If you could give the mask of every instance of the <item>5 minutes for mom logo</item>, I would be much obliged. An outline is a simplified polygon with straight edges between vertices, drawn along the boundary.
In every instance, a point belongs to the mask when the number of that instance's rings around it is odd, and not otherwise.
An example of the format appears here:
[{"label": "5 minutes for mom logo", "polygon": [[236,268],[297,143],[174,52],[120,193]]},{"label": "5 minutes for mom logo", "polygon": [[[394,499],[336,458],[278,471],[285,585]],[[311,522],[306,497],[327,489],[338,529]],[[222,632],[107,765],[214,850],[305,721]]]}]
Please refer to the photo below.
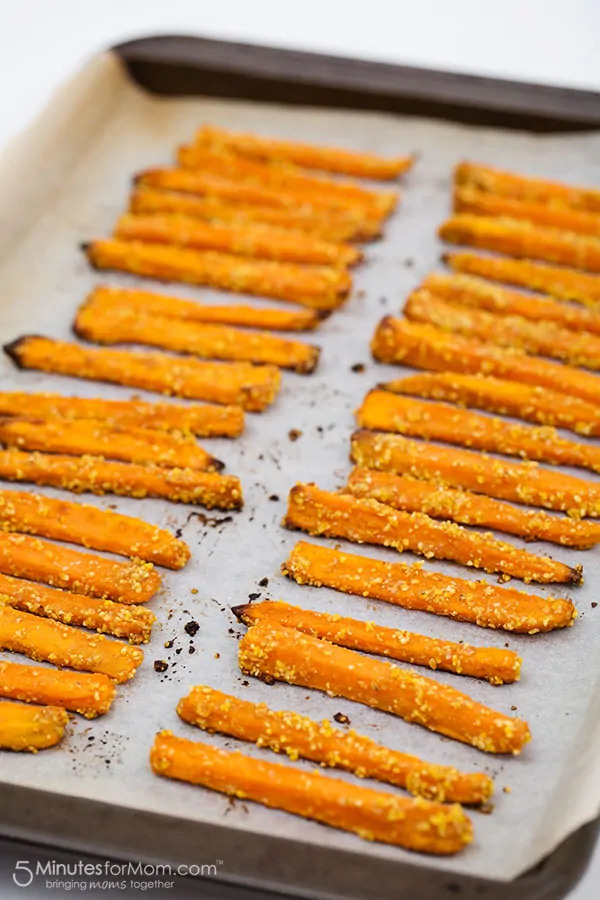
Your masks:
[{"label": "5 minutes for mom logo", "polygon": [[[181,864],[175,867],[168,864],[157,864],[125,862],[124,863],[107,860],[96,862],[86,862],[82,860],[67,863],[54,860],[39,861],[20,860],[16,861],[12,877],[16,887],[28,888],[38,876],[47,879],[88,879],[92,877],[109,877],[121,879],[154,879],[180,877],[217,877],[218,869],[224,862],[219,859],[210,864]],[[87,882],[78,886],[84,889],[108,887],[107,883]],[[131,885],[123,882],[111,886],[124,888]],[[47,887],[56,886],[50,882]]]}]

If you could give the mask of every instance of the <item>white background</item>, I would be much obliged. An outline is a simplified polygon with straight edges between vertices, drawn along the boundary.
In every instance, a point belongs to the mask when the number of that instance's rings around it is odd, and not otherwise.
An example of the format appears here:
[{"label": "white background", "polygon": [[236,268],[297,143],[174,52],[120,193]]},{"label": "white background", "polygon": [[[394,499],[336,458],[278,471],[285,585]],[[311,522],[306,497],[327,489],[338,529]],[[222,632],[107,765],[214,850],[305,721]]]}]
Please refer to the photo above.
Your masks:
[{"label": "white background", "polygon": [[[282,0],[167,0],[0,0],[0,148],[42,108],[53,89],[97,52],[121,40],[157,34],[191,34],[327,52],[334,54],[600,91],[600,0],[502,0],[498,4],[479,0],[354,0],[303,0],[295,3]],[[49,893],[9,888],[9,880],[15,854],[0,850],[0,889],[2,900],[38,900]],[[596,900],[600,892],[600,851],[588,873],[569,900]]]}]

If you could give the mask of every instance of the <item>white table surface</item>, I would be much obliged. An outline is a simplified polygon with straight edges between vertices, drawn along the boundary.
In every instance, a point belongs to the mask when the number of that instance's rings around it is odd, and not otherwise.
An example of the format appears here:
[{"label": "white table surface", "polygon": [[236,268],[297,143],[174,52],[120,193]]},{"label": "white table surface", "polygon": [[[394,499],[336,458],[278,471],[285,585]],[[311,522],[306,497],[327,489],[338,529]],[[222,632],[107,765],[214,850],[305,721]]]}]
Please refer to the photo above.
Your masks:
[{"label": "white table surface", "polygon": [[[42,109],[54,89],[97,52],[121,41],[158,34],[190,34],[316,51],[366,59],[600,91],[600,54],[597,49],[600,32],[600,0],[504,0],[496,4],[473,0],[373,0],[366,5],[342,0],[303,0],[300,4],[275,0],[216,0],[102,0],[94,3],[83,0],[0,0],[0,149]],[[42,878],[28,888],[18,888],[11,879],[17,859],[36,860],[34,853],[0,845],[0,899],[5,900],[36,900],[64,894],[60,891],[47,889]],[[600,847],[588,871],[568,900],[597,900],[600,893]],[[179,881],[171,891],[150,894],[180,900],[197,896],[217,900],[217,888],[188,881]],[[87,893],[89,897],[108,898],[107,892]],[[119,891],[117,896],[132,897],[134,892]],[[42,863],[55,854],[40,853]]]}]

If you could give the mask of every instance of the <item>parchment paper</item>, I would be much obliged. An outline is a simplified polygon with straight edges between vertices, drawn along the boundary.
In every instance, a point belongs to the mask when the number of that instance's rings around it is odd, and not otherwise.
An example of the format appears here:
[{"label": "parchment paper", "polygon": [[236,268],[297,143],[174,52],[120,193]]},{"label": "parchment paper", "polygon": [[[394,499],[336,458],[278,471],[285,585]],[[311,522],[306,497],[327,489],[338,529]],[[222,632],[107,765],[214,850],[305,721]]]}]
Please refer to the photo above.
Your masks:
[{"label": "parchment paper", "polygon": [[[297,481],[313,481],[330,490],[341,485],[350,469],[348,450],[354,410],[371,385],[401,374],[401,369],[374,364],[367,344],[381,315],[398,312],[409,290],[437,266],[441,247],[433,232],[449,210],[450,168],[464,156],[509,168],[591,184],[600,182],[600,134],[540,137],[411,118],[197,99],[152,99],[130,84],[114,58],[99,58],[58,97],[44,115],[0,160],[0,337],[3,342],[28,331],[67,339],[76,308],[96,282],[133,285],[131,277],[92,273],[77,246],[81,241],[108,234],[126,200],[134,171],[170,162],[175,145],[188,140],[201,122],[389,153],[421,152],[419,163],[406,180],[401,210],[388,223],[385,240],[367,247],[368,263],[357,270],[355,296],[310,339],[324,348],[321,366],[312,378],[287,374],[277,404],[263,416],[248,416],[247,432],[240,441],[203,441],[242,480],[247,504],[240,514],[209,513],[207,522],[190,507],[109,497],[83,499],[100,507],[113,507],[181,532],[194,556],[183,572],[164,572],[164,591],[150,604],[160,618],[142,668],[133,682],[121,687],[112,712],[94,723],[76,720],[64,745],[36,756],[0,755],[1,780],[193,819],[221,821],[227,810],[227,825],[264,833],[293,835],[297,840],[498,879],[512,879],[542,858],[573,830],[598,814],[600,786],[598,706],[600,610],[593,607],[600,578],[597,550],[581,554],[538,543],[533,550],[584,564],[587,584],[570,592],[531,586],[532,594],[573,596],[581,613],[574,628],[542,637],[511,636],[287,581],[278,573],[281,564],[300,536],[280,528],[288,490]],[[177,720],[175,703],[192,684],[204,683],[280,709],[294,709],[318,718],[344,712],[358,732],[430,760],[493,774],[497,785],[494,815],[474,814],[476,843],[452,860],[425,859],[252,804],[231,806],[226,797],[152,776],[146,760],[155,732],[162,727],[192,738],[206,736]],[[516,649],[524,659],[522,682],[501,688],[443,673],[429,673],[503,712],[513,711],[529,721],[534,739],[520,758],[499,759],[362,706],[282,684],[269,687],[240,675],[236,662],[237,640],[242,632],[228,607],[246,601],[250,594],[282,599],[317,610],[335,611],[448,639]],[[16,371],[5,358],[0,363],[0,388],[54,391],[85,396],[129,397],[128,389]],[[215,301],[212,291],[144,283],[152,289]],[[396,552],[346,545],[348,550],[394,561]],[[430,562],[430,568],[464,577],[472,575],[460,566]],[[200,624],[193,640],[183,628],[192,619]],[[243,745],[246,752],[276,761],[274,755]],[[164,675],[154,671],[154,660],[170,663]],[[237,743],[215,736],[207,740],[230,748]],[[290,428],[303,432],[295,443],[288,438]],[[350,370],[355,363],[366,364],[363,374]]]}]

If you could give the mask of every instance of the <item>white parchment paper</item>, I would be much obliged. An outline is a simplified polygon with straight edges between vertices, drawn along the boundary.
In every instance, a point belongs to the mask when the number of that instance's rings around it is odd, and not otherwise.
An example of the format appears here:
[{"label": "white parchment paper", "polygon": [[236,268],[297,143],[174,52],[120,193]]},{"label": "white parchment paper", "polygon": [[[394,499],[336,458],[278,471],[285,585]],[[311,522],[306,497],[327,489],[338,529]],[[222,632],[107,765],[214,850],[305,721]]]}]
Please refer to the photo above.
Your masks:
[{"label": "white parchment paper", "polygon": [[[126,201],[134,171],[171,161],[174,146],[189,139],[201,122],[389,153],[421,152],[420,162],[406,180],[400,212],[388,223],[385,240],[367,247],[368,262],[357,271],[354,296],[311,340],[323,347],[322,365],[312,378],[287,374],[276,406],[261,416],[248,416],[247,432],[240,441],[204,441],[243,481],[246,505],[240,514],[211,513],[207,522],[190,507],[115,498],[84,498],[102,508],[111,506],[181,532],[192,548],[192,561],[182,572],[164,574],[164,591],[150,604],[160,618],[142,668],[133,683],[121,687],[112,712],[96,722],[75,721],[64,745],[36,756],[0,755],[0,780],[187,818],[220,822],[227,810],[227,825],[262,833],[293,835],[298,841],[349,849],[371,856],[416,861],[478,876],[510,880],[542,858],[573,830],[597,815],[600,796],[599,665],[600,610],[593,607],[600,578],[597,550],[582,554],[539,543],[534,550],[585,565],[586,584],[569,592],[531,586],[532,594],[573,596],[581,614],[574,628],[544,636],[513,636],[288,582],[278,570],[299,536],[280,528],[287,492],[296,481],[313,481],[330,490],[342,484],[349,470],[348,451],[354,411],[371,385],[402,373],[372,362],[367,344],[381,315],[398,312],[409,290],[437,266],[441,248],[434,229],[449,211],[450,169],[461,158],[468,157],[514,169],[591,184],[600,182],[600,135],[539,136],[460,126],[422,119],[199,99],[152,99],[132,86],[113,57],[102,57],[63,90],[43,116],[0,161],[0,337],[3,342],[29,332],[68,338],[76,307],[97,282],[133,285],[134,279],[91,272],[77,245],[108,233]],[[482,769],[497,778],[494,815],[473,814],[477,840],[463,853],[451,860],[426,860],[252,804],[231,806],[223,796],[153,777],[146,760],[155,732],[164,727],[189,737],[205,737],[177,719],[174,705],[192,684],[204,683],[280,709],[292,708],[317,718],[345,712],[356,730],[399,749],[466,770]],[[338,612],[449,639],[516,649],[524,659],[522,682],[501,688],[443,673],[430,673],[501,711],[513,711],[530,722],[534,739],[520,758],[496,759],[388,715],[281,683],[270,687],[241,677],[236,662],[237,640],[242,631],[228,607],[246,601],[253,593],[321,610]],[[0,388],[54,391],[84,396],[129,397],[129,389],[18,371],[4,359],[0,361]],[[171,285],[158,290],[215,301],[214,292]],[[393,561],[395,552],[346,546],[350,549]],[[432,562],[427,567],[465,577],[462,567]],[[157,674],[152,663],[161,658],[170,664],[165,674]],[[200,627],[192,640],[183,627],[193,619]],[[230,748],[237,743],[216,736],[210,741]],[[289,440],[290,428],[303,432],[296,442]],[[363,374],[351,371],[355,363],[366,365]],[[249,754],[267,754],[245,745]]]}]

